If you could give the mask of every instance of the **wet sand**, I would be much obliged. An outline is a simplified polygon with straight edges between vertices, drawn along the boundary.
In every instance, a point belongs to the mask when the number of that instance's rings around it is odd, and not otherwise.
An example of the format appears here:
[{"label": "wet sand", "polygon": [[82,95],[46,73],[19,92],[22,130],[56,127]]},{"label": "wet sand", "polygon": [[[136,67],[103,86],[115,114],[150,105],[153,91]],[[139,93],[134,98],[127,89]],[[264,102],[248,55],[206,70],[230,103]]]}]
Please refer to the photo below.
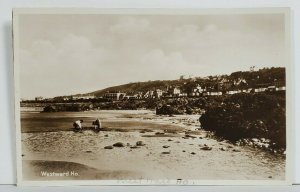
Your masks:
[{"label": "wet sand", "polygon": [[[102,112],[103,124],[112,125],[114,121],[118,126],[109,126],[104,130],[98,133],[91,130],[76,133],[68,130],[30,132],[22,133],[23,166],[24,180],[31,180],[92,179],[181,179],[211,179],[222,180],[226,179],[277,180],[284,179],[285,161],[283,157],[275,156],[259,149],[233,145],[225,141],[218,141],[212,138],[206,137],[206,132],[201,130],[191,131],[198,127],[197,116],[183,116],[165,117],[157,116],[149,111],[120,111],[111,113]],[[76,171],[79,175],[72,177],[57,177],[41,176],[41,171],[52,172]],[[110,146],[121,141],[125,147],[113,147],[113,149],[105,149],[106,146]],[[123,125],[119,122],[135,122],[132,128],[129,123],[126,127],[117,127]],[[137,141],[142,141],[145,145],[135,147]],[[146,125],[138,127],[138,122]],[[91,115],[82,113],[87,116]]]}]

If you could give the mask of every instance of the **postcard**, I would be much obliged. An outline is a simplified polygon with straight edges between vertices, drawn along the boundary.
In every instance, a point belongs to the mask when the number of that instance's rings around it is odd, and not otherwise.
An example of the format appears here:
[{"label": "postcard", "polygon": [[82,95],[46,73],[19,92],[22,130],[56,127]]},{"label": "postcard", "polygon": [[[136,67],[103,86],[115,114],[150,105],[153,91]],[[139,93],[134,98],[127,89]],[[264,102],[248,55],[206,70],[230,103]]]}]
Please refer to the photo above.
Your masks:
[{"label": "postcard", "polygon": [[292,74],[290,9],[284,8],[228,9],[29,9],[13,9],[13,34],[15,93],[15,107],[18,185],[200,185],[286,185],[291,183],[293,112],[291,103],[293,96],[292,88],[293,78]]}]

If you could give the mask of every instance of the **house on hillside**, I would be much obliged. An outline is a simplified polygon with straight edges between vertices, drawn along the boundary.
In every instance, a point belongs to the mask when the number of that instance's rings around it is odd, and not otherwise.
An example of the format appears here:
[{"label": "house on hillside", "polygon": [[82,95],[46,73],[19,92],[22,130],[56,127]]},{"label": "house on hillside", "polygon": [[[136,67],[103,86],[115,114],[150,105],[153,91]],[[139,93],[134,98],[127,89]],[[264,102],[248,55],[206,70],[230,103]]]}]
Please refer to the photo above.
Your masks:
[{"label": "house on hillside", "polygon": [[72,96],[73,100],[86,99],[94,99],[95,97],[95,95],[89,94],[87,95],[78,95]]},{"label": "house on hillside", "polygon": [[119,100],[123,99],[126,95],[126,93],[117,92],[113,93],[108,93],[110,92],[106,93],[105,93],[103,97],[104,98],[114,100]]},{"label": "house on hillside", "polygon": [[40,96],[41,97],[35,97],[35,101],[43,101],[44,98]]},{"label": "house on hillside", "polygon": [[191,91],[193,92],[189,93],[189,96],[198,96],[202,95],[202,93],[206,91],[206,88],[204,86],[200,86],[199,84]]},{"label": "house on hillside", "polygon": [[156,89],[153,94],[154,97],[157,98],[161,98],[163,94],[163,91],[159,89]]},{"label": "house on hillside", "polygon": [[234,80],[233,84],[236,86],[243,86],[248,85],[247,81],[246,80],[242,78],[238,78],[237,80]]},{"label": "house on hillside", "polygon": [[233,84],[232,82],[227,79],[223,78],[225,79],[222,79],[219,83],[218,81],[217,88],[219,90],[227,90],[231,88]]},{"label": "house on hillside", "polygon": [[147,99],[152,98],[153,98],[154,92],[155,91],[150,90],[148,91],[144,94],[143,98],[149,98]]}]

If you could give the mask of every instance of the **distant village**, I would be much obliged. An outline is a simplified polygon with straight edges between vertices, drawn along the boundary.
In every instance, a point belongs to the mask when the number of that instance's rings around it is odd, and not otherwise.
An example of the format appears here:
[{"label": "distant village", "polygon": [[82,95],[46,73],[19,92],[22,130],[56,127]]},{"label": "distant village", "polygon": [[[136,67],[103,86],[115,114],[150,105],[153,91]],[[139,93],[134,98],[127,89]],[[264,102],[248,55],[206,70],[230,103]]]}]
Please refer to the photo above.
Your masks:
[{"label": "distant village", "polygon": [[[55,102],[82,101],[84,100],[103,99],[114,101],[131,100],[143,100],[150,99],[169,98],[192,97],[214,96],[229,95],[240,93],[249,93],[272,92],[280,92],[286,90],[285,80],[280,80],[274,79],[266,83],[262,83],[252,84],[254,83],[249,84],[245,78],[229,79],[228,76],[218,76],[202,78],[199,84],[196,77],[188,77],[180,76],[179,81],[184,81],[183,85],[171,86],[167,86],[163,88],[153,88],[145,91],[125,92],[121,90],[112,91],[108,91],[97,96],[94,94],[83,94],[68,96],[62,96],[51,98],[36,97],[35,100],[37,102],[46,101]],[[186,86],[190,82],[192,82],[188,89],[187,90]]]}]

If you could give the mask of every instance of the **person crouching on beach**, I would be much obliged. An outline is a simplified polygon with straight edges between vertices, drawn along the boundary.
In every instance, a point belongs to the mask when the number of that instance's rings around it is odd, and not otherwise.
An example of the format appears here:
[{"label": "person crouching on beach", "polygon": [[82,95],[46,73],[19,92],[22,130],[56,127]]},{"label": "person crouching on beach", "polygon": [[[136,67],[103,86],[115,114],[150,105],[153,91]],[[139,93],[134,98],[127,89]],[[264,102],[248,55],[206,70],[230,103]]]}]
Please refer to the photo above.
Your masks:
[{"label": "person crouching on beach", "polygon": [[93,124],[96,131],[97,130],[101,129],[101,122],[98,118],[94,121],[93,120]]},{"label": "person crouching on beach", "polygon": [[81,130],[82,130],[83,127],[82,126],[83,120],[78,120],[74,122],[73,121],[73,125],[74,129]]}]

